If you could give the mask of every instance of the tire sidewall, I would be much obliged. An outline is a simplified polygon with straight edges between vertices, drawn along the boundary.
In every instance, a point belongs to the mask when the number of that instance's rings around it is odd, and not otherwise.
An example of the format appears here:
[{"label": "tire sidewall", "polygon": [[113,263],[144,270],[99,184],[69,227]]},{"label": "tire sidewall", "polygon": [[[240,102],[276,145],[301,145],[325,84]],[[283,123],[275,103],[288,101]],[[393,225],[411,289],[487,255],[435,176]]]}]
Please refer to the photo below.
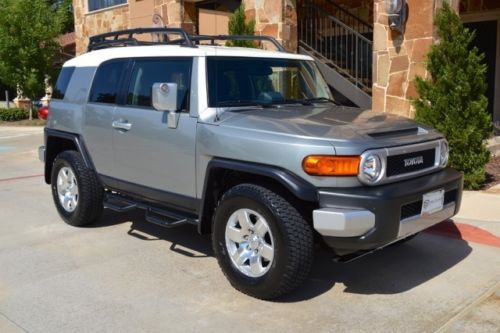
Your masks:
[{"label": "tire sidewall", "polygon": [[[222,269],[233,286],[244,289],[251,294],[260,294],[264,295],[273,291],[272,287],[278,284],[280,280],[285,273],[288,260],[287,245],[288,241],[286,233],[278,216],[273,213],[273,208],[261,197],[252,193],[237,193],[231,192],[227,195],[225,195],[215,213],[213,231],[213,247]],[[234,265],[227,251],[225,240],[225,230],[230,216],[236,211],[242,208],[247,208],[255,211],[263,216],[266,220],[271,230],[273,239],[274,255],[273,261],[269,270],[263,276],[255,278],[247,276],[239,271]]]},{"label": "tire sidewall", "polygon": [[[71,160],[65,159],[63,154],[63,156],[58,156],[55,160],[52,168],[51,183],[52,193],[54,202],[60,216],[69,224],[73,224],[74,217],[78,215],[81,208],[82,210],[81,200],[81,196],[82,192],[81,187],[81,181],[79,173],[76,168],[71,162]],[[61,204],[59,200],[57,188],[57,180],[59,172],[63,167],[69,167],[73,172],[76,178],[79,193],[77,207],[73,212],[69,212],[64,209]]]}]

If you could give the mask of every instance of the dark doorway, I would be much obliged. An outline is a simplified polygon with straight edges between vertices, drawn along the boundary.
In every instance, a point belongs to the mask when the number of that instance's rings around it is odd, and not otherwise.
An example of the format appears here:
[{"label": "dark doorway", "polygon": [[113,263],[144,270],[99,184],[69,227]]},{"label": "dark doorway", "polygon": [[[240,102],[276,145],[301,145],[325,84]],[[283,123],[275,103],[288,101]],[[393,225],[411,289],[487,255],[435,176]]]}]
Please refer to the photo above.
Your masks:
[{"label": "dark doorway", "polygon": [[479,50],[485,54],[485,60],[488,67],[487,76],[487,81],[488,87],[487,91],[488,105],[488,112],[493,116],[495,93],[495,84],[497,39],[497,27],[498,21],[492,20],[493,21],[473,22],[463,24],[468,28],[476,31],[476,36],[473,42],[473,46],[476,46]]}]

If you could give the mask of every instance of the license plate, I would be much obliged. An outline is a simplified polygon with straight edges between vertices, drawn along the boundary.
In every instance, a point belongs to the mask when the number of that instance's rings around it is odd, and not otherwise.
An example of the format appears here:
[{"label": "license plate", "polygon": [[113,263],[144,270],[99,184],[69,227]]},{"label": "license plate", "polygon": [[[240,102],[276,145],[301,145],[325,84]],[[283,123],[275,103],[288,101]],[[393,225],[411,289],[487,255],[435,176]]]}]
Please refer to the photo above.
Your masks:
[{"label": "license plate", "polygon": [[439,190],[433,192],[427,193],[423,195],[422,206],[421,214],[422,216],[429,215],[442,210],[443,209],[444,199],[444,195],[445,191],[443,190]]}]

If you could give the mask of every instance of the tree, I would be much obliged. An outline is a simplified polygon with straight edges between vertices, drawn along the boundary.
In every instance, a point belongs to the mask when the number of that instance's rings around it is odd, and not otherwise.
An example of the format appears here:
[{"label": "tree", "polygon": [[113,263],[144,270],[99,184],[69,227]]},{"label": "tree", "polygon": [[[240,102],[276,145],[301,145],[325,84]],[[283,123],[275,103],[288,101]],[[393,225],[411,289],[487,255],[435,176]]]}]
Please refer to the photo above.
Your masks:
[{"label": "tree", "polygon": [[450,165],[464,173],[464,186],[469,189],[476,189],[487,179],[484,167],[489,160],[490,154],[485,145],[485,141],[492,133],[492,120],[487,111],[488,100],[485,94],[487,86],[486,81],[487,67],[484,62],[484,54],[480,54],[477,48],[470,46],[476,34],[464,27],[460,19],[446,1],[443,6],[436,15],[435,22],[437,29],[438,43],[433,45],[427,57],[426,67],[432,78],[425,80],[419,77],[416,80],[416,87],[420,97],[412,102],[416,109],[416,119],[423,123],[431,125],[443,133],[449,142],[450,146]]},{"label": "tree", "polygon": [[59,49],[57,38],[63,30],[68,14],[67,8],[61,6],[57,9],[45,0],[0,0],[0,80],[6,84],[15,87],[19,85],[24,95],[33,98],[41,96],[44,91],[44,79],[47,74],[53,79],[58,70],[54,65],[54,61]]},{"label": "tree", "polygon": [[[229,35],[248,35],[252,36],[255,35],[255,25],[256,23],[254,19],[250,20],[248,23],[246,22],[245,7],[243,1],[239,8],[230,16],[228,24]],[[255,48],[256,46],[255,41],[229,41],[225,44],[229,46],[248,47]]]}]

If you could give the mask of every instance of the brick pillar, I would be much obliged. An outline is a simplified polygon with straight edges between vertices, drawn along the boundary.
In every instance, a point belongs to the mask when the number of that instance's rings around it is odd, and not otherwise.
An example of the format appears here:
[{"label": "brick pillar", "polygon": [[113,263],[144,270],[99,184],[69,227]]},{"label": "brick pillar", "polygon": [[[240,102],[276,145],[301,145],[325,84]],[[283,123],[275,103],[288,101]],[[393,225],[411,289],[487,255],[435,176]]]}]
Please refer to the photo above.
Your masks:
[{"label": "brick pillar", "polygon": [[[428,75],[424,65],[425,57],[435,40],[434,29],[434,15],[436,10],[441,7],[443,0],[407,0],[409,9],[408,18],[403,36],[390,30],[384,0],[374,0],[374,42],[373,46],[374,52],[374,69],[373,100],[372,107],[374,111],[389,112],[408,117],[414,117],[414,110],[409,101],[417,97],[414,81],[416,76],[427,77]],[[458,0],[453,0],[452,5],[458,9]]]},{"label": "brick pillar", "polygon": [[[256,23],[255,31],[256,35],[268,35],[277,39],[289,52],[297,52],[297,25],[296,0],[274,0],[270,1],[248,0],[243,0],[245,5],[247,20],[255,19]],[[269,46],[265,43],[265,47]]]}]

